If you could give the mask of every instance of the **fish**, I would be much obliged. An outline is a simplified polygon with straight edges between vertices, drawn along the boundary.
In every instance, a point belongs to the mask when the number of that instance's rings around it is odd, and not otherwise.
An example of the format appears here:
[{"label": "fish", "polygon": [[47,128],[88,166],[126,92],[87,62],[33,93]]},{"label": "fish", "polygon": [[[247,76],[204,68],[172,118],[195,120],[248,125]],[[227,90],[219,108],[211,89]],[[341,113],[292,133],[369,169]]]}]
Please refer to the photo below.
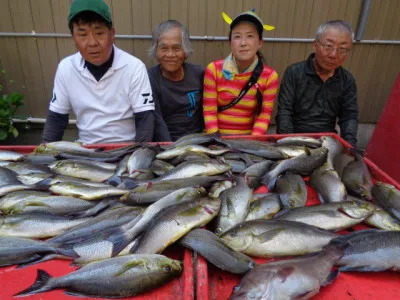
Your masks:
[{"label": "fish", "polygon": [[259,265],[245,275],[241,280],[238,286],[235,286],[229,300],[250,299],[277,299],[281,300],[302,299],[308,299],[319,293],[320,286],[325,286],[333,282],[340,272],[331,270],[334,265],[343,254],[344,247],[326,247],[322,252],[312,255],[286,260],[277,261]]},{"label": "fish", "polygon": [[323,203],[341,202],[346,200],[347,194],[346,188],[340,179],[339,176],[334,169],[331,169],[328,164],[324,164],[324,165],[318,168],[313,171],[310,177],[310,184],[317,192],[319,196],[320,201]]},{"label": "fish", "polygon": [[265,184],[269,190],[273,190],[277,179],[279,175],[285,172],[299,173],[303,175],[307,175],[315,169],[319,167],[326,162],[328,152],[328,148],[323,147],[312,150],[311,149],[309,154],[303,154],[299,156],[278,162],[273,165],[270,171],[261,178],[261,182]]},{"label": "fish", "polygon": [[14,184],[9,184],[11,185],[6,185],[0,186],[0,197],[16,191],[31,190],[35,189],[36,187],[32,185]]},{"label": "fish", "polygon": [[216,229],[215,231],[217,235],[220,235],[236,225],[244,221],[248,212],[250,201],[252,197],[253,191],[247,184],[243,177],[237,177],[235,181],[237,185],[222,192],[220,196],[221,202],[221,208],[219,214],[216,219]]},{"label": "fish", "polygon": [[54,156],[54,154],[40,154],[32,153],[27,155],[26,154],[24,161],[33,164],[38,164],[47,165],[52,163],[57,160]]},{"label": "fish", "polygon": [[305,206],[307,199],[307,191],[305,183],[303,179],[300,175],[287,173],[279,178],[276,183],[275,190],[279,195],[280,200],[284,208],[285,207],[292,208]]},{"label": "fish", "polygon": [[57,142],[44,143],[36,147],[33,151],[35,153],[48,153],[65,152],[69,152],[88,153],[92,153],[97,151],[99,150],[85,148],[82,143],[78,142],[59,141]]},{"label": "fish", "polygon": [[201,133],[197,133],[186,135],[180,138],[173,143],[167,146],[164,146],[164,148],[169,149],[174,148],[180,146],[180,147],[188,145],[198,145],[208,143],[213,141],[221,136],[219,132],[211,134]]},{"label": "fish", "polygon": [[0,205],[0,211],[6,214],[13,214],[25,212],[39,212],[62,215],[84,210],[88,209],[94,206],[92,202],[72,197],[57,196],[51,195],[47,195],[43,196],[36,196],[25,198],[23,198],[18,201],[2,201]]},{"label": "fish", "polygon": [[62,216],[40,213],[21,213],[21,214],[2,216],[0,216],[0,236],[10,236],[26,238],[39,239],[51,237],[58,235],[73,227],[89,220],[89,218],[80,218],[80,219]]},{"label": "fish", "polygon": [[133,205],[151,203],[155,202],[165,196],[173,192],[178,189],[186,187],[202,187],[207,188],[215,182],[226,180],[228,178],[225,176],[195,176],[193,177],[185,178],[185,180],[177,179],[166,180],[157,182],[150,182],[145,185],[141,185],[136,187],[130,192],[121,197],[121,202]]},{"label": "fish", "polygon": [[346,153],[340,153],[335,157],[334,164],[333,166],[335,171],[336,171],[340,178],[342,178],[343,171],[346,166],[351,162],[355,160],[355,157],[350,155]]},{"label": "fish", "polygon": [[206,161],[211,160],[211,158],[205,154],[201,153],[187,152],[185,153],[180,155],[171,160],[169,160],[169,163],[174,166],[176,166],[183,162],[188,161],[201,160]]},{"label": "fish", "polygon": [[334,245],[343,243],[348,244],[343,256],[337,263],[340,271],[345,272],[349,271],[354,272],[378,272],[390,270],[395,271],[400,271],[400,231],[368,230],[361,230],[353,233],[341,236],[331,242]]},{"label": "fish", "polygon": [[148,147],[141,147],[136,150],[136,151],[132,153],[127,163],[127,167],[129,176],[132,176],[135,172],[139,172],[137,171],[143,169],[148,169],[156,155],[156,150]]},{"label": "fish", "polygon": [[14,295],[14,297],[26,296],[61,288],[65,289],[67,294],[77,296],[119,298],[134,296],[162,285],[181,274],[182,270],[182,262],[171,259],[161,255],[145,255],[130,255],[117,257],[90,263],[78,270],[60,277],[53,277],[43,270],[38,269],[36,281],[28,288]]},{"label": "fish", "polygon": [[362,156],[355,152],[353,152],[355,156],[355,161],[349,163],[343,170],[341,179],[345,186],[349,194],[370,200],[372,199],[371,193],[371,189],[373,185],[371,176]]},{"label": "fish", "polygon": [[20,175],[35,173],[40,173],[51,174],[52,172],[47,166],[34,164],[26,162],[15,162],[8,164],[4,167],[13,171]]},{"label": "fish", "polygon": [[400,221],[400,191],[398,190],[392,185],[382,182],[376,182],[372,189],[372,195],[377,203],[381,206],[396,219]]},{"label": "fish", "polygon": [[317,148],[321,147],[322,143],[317,139],[311,137],[301,136],[295,136],[291,137],[287,137],[279,139],[276,141],[276,145],[283,146],[303,146],[313,148]]},{"label": "fish", "polygon": [[340,141],[333,137],[329,136],[323,136],[319,139],[322,141],[322,147],[324,147],[328,149],[327,162],[327,169],[334,169],[334,163],[336,159],[337,156],[343,154],[344,152],[344,148]]},{"label": "fish", "polygon": [[246,163],[240,160],[225,160],[225,163],[231,166],[231,171],[234,173],[242,173],[246,168]]},{"label": "fish", "polygon": [[289,157],[284,153],[272,145],[272,143],[264,142],[253,140],[235,140],[227,139],[225,140],[221,139],[217,139],[217,142],[222,144],[233,149],[239,150],[245,153],[251,154],[263,157],[263,158],[275,160],[280,159],[285,159]]},{"label": "fish", "polygon": [[14,151],[4,150],[0,150],[0,161],[23,161],[25,157],[24,154],[19,153]]},{"label": "fish", "polygon": [[153,222],[148,226],[141,236],[137,244],[137,246],[131,249],[131,253],[139,254],[144,253],[161,253],[164,249],[178,240],[192,229],[197,227],[201,227],[207,224],[218,214],[221,203],[219,199],[214,199],[206,197],[189,202],[170,206],[164,210],[154,218]]},{"label": "fish", "polygon": [[287,155],[288,158],[291,158],[296,157],[300,155],[309,153],[310,150],[307,147],[303,146],[288,146],[290,145],[285,146],[281,146],[277,145],[275,147]]},{"label": "fish", "polygon": [[244,170],[243,171],[240,175],[245,177],[249,187],[255,189],[262,185],[261,184],[260,180],[263,175],[267,173],[274,162],[270,160],[265,160],[260,162],[253,164]]},{"label": "fish", "polygon": [[277,257],[297,255],[302,255],[321,251],[332,239],[339,235],[307,224],[291,221],[269,220],[251,220],[239,224],[222,235],[221,240],[227,245],[233,249],[250,256],[259,257]]},{"label": "fish", "polygon": [[180,164],[173,169],[167,172],[163,175],[151,181],[154,182],[175,179],[189,178],[194,176],[215,175],[221,174],[231,170],[231,166],[223,162],[220,162],[216,160],[202,161],[204,160],[198,160],[192,161],[184,162]]},{"label": "fish", "polygon": [[76,183],[71,183],[67,182],[63,183],[59,182],[61,183],[56,183],[50,186],[49,190],[54,193],[60,195],[77,197],[81,199],[88,200],[99,200],[111,196],[121,196],[127,194],[129,191],[111,186],[102,188],[103,187],[94,187],[82,184]]},{"label": "fish", "polygon": [[281,209],[281,202],[278,194],[273,193],[269,193],[263,197],[250,203],[249,211],[246,216],[245,221],[260,219],[270,219],[274,217]]},{"label": "fish", "polygon": [[41,254],[57,254],[64,257],[72,258],[76,258],[77,254],[73,250],[58,248],[51,244],[51,243],[24,238],[5,236],[0,236],[0,267],[18,264],[31,259],[34,255]]},{"label": "fish", "polygon": [[367,202],[361,203],[354,201],[347,201],[343,202],[330,203],[319,205],[300,207],[291,209],[274,218],[278,220],[282,220],[295,221],[315,226],[326,230],[339,231],[353,226],[362,222],[374,213],[374,207]]},{"label": "fish", "polygon": [[162,160],[156,159],[154,159],[150,167],[150,168],[156,175],[160,176],[164,174],[175,167],[171,164]]},{"label": "fish", "polygon": [[178,244],[194,251],[201,255],[209,262],[221,269],[234,274],[245,274],[255,266],[255,262],[249,257],[239,252],[234,250],[227,246],[213,233],[204,229],[194,229],[188,233],[178,241]]},{"label": "fish", "polygon": [[95,165],[88,162],[77,162],[73,160],[63,160],[61,161],[57,161],[49,166],[53,172],[58,173],[56,174],[63,175],[83,179],[95,182],[102,182],[113,176],[115,170],[107,169]]},{"label": "fish", "polygon": [[176,146],[170,149],[168,149],[162,152],[157,154],[156,157],[158,159],[163,159],[165,160],[172,159],[178,156],[188,152],[193,153],[200,153],[212,156],[218,156],[231,151],[231,150],[226,148],[224,149],[210,149],[206,147],[199,145],[187,145],[183,146]]},{"label": "fish", "polygon": [[[88,186],[95,188],[107,188],[111,186],[107,184],[100,182],[96,182],[78,178],[68,176],[60,175],[52,175],[50,176],[42,174],[29,174],[25,175],[18,175],[18,179],[24,182],[30,182],[36,186],[40,188],[47,188],[58,183],[65,183],[78,184]],[[44,178],[41,180],[39,179]]]},{"label": "fish", "polygon": [[0,186],[11,185],[17,185],[22,183],[17,179],[18,174],[15,172],[9,169],[2,167],[0,167]]}]

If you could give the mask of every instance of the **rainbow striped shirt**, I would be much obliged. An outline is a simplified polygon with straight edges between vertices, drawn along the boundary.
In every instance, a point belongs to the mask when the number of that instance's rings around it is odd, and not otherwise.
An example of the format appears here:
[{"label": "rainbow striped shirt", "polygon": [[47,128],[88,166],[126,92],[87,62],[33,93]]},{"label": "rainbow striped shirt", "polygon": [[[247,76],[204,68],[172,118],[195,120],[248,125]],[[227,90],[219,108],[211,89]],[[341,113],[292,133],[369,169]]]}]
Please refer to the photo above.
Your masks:
[{"label": "rainbow striped shirt", "polygon": [[[237,104],[230,108],[218,113],[218,106],[223,106],[228,104],[234,100],[249,80],[252,72],[248,72],[235,75],[234,80],[228,80],[223,76],[222,71],[224,60],[220,60],[210,63],[206,68],[204,80],[203,103],[203,110],[206,132],[213,133],[218,131],[222,134],[241,134],[262,135],[266,133],[269,124],[273,109],[274,102],[278,88],[278,75],[273,69],[265,65],[257,83],[253,85],[250,89]],[[256,92],[257,94],[257,85],[263,95],[262,108],[259,116],[253,116],[257,106]]]}]

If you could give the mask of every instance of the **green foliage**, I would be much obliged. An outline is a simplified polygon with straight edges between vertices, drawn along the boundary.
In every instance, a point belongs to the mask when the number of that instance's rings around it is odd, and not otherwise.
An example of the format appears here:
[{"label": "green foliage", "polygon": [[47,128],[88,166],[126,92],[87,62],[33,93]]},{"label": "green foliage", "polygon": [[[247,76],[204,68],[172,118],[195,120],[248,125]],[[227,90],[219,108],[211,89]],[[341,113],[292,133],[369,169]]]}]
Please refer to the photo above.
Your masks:
[{"label": "green foliage", "polygon": [[[14,137],[18,137],[18,133],[17,129],[13,125],[13,121],[11,120],[15,117],[17,109],[24,104],[23,100],[25,96],[20,93],[16,92],[9,94],[4,93],[4,87],[0,82],[0,140],[5,140],[11,133]],[[6,77],[5,76],[6,73],[4,69],[0,69],[0,76]],[[13,84],[14,80],[9,80],[9,85]]]}]

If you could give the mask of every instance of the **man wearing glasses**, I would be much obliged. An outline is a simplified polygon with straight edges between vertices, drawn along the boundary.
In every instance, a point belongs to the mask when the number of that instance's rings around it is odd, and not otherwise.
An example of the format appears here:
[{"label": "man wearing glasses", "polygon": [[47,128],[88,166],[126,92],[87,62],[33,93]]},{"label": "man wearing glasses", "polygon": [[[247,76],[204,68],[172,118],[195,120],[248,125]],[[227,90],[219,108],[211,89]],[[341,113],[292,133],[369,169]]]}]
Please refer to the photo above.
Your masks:
[{"label": "man wearing glasses", "polygon": [[326,22],[319,26],[313,46],[315,51],[305,61],[297,63],[287,68],[281,82],[278,100],[278,112],[276,117],[277,133],[302,133],[335,132],[336,120],[338,119],[341,136],[354,147],[357,142],[358,114],[357,91],[355,80],[351,73],[341,66],[352,48],[353,32],[351,25],[347,21],[335,20]]}]

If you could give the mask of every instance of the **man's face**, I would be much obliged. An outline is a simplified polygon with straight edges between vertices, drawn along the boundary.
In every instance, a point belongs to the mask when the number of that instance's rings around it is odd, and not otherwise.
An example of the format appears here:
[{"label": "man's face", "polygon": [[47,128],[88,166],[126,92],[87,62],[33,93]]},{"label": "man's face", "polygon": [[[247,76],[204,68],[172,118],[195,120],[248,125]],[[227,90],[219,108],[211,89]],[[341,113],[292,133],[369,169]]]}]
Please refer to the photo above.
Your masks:
[{"label": "man's face", "polygon": [[160,38],[158,42],[156,54],[157,59],[161,66],[162,70],[167,72],[174,73],[178,71],[182,66],[186,58],[186,56],[182,44],[182,33],[180,28],[172,28],[164,33]]},{"label": "man's face", "polygon": [[72,37],[77,49],[81,54],[84,59],[90,63],[96,65],[101,65],[107,61],[110,57],[112,52],[113,43],[114,43],[115,32],[114,28],[110,29],[104,24],[99,22],[88,24],[79,23],[79,24],[74,23]]},{"label": "man's face", "polygon": [[342,31],[334,28],[328,28],[324,33],[319,39],[314,41],[315,62],[319,68],[327,72],[331,72],[338,68],[338,67],[342,65],[346,58],[348,53],[352,47],[352,39],[351,35],[347,32]]}]

